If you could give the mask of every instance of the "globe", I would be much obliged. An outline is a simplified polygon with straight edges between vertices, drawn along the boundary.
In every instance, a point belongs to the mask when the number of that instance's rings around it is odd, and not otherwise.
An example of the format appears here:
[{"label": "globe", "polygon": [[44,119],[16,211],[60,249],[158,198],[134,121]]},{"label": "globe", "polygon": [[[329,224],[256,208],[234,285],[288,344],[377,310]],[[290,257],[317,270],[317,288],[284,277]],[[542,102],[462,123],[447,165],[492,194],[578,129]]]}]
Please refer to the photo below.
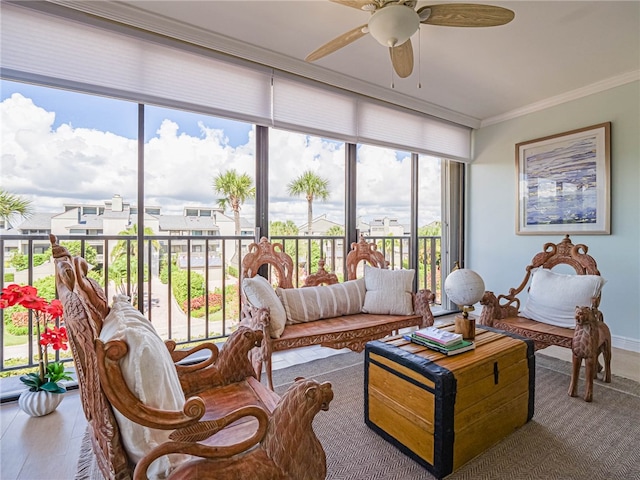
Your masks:
[{"label": "globe", "polygon": [[455,270],[446,277],[444,284],[444,290],[447,296],[456,304],[460,306],[470,306],[480,301],[485,291],[485,287],[483,279],[473,270],[463,268]]}]

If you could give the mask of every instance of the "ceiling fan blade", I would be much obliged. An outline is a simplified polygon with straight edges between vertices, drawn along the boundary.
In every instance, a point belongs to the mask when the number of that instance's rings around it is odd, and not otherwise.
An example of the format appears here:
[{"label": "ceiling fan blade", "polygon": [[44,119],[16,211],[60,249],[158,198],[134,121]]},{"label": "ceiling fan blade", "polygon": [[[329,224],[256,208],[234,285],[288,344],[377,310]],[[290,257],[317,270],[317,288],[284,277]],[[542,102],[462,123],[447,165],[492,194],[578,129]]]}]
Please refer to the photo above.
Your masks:
[{"label": "ceiling fan blade", "polygon": [[512,21],[515,16],[514,12],[505,8],[490,5],[457,3],[459,4],[444,4],[421,7],[417,12],[422,20],[430,11],[430,13],[427,18],[421,21],[421,23],[441,26],[464,27],[487,27],[503,25]]},{"label": "ceiling fan blade", "polygon": [[366,24],[365,24],[345,33],[325,44],[309,54],[304,60],[308,62],[312,62],[324,57],[366,35],[367,31],[365,30]]},{"label": "ceiling fan blade", "polygon": [[412,44],[410,39],[399,46],[389,48],[390,55],[393,67],[397,75],[401,78],[405,78],[412,74],[414,60]]},{"label": "ceiling fan blade", "polygon": [[374,7],[377,7],[375,0],[330,0],[331,2],[336,3],[353,8],[360,10],[364,10],[363,7],[367,5],[374,5]]}]

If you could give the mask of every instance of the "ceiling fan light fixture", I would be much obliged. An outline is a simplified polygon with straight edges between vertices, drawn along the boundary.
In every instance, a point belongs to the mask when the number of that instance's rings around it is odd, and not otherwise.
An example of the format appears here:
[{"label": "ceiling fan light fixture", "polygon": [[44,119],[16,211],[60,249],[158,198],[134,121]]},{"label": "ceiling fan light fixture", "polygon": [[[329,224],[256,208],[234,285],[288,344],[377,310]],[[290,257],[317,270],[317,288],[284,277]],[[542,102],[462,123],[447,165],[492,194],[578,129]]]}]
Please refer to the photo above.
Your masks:
[{"label": "ceiling fan light fixture", "polygon": [[393,47],[401,45],[405,42],[419,29],[420,23],[420,18],[415,10],[407,6],[400,4],[392,4],[384,7],[376,11],[371,17],[368,23],[369,32],[382,46]]}]

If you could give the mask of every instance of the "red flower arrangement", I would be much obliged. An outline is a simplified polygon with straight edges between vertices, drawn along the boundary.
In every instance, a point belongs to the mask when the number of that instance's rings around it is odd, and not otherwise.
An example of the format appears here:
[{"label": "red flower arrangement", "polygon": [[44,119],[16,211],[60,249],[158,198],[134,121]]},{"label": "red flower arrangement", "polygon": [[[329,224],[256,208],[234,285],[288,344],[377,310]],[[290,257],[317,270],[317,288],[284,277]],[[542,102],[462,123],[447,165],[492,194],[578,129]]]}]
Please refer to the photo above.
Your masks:
[{"label": "red flower arrangement", "polygon": [[38,359],[39,369],[38,373],[30,373],[19,378],[32,391],[44,390],[53,393],[66,393],[65,387],[58,384],[60,380],[73,380],[65,371],[64,365],[59,362],[48,362],[48,347],[51,346],[55,350],[68,350],[68,338],[65,326],[55,326],[49,327],[49,323],[63,315],[63,307],[61,302],[55,299],[50,302],[39,296],[36,288],[29,285],[21,286],[13,283],[2,289],[0,297],[0,308],[4,309],[16,305],[20,305],[34,313],[35,319],[36,334],[39,339],[38,346]]}]

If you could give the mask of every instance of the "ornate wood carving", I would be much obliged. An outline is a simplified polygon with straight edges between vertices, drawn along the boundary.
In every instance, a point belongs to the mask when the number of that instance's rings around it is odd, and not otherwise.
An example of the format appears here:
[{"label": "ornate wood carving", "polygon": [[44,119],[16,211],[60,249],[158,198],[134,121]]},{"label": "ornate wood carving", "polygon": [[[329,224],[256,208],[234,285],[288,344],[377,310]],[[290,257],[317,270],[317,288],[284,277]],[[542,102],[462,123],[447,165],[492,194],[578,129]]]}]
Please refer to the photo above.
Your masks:
[{"label": "ornate wood carving", "polygon": [[[584,244],[573,245],[568,234],[559,244],[547,243],[543,246],[543,251],[536,254],[529,265],[525,269],[525,277],[518,287],[509,289],[509,294],[496,296],[492,291],[485,291],[481,302],[483,309],[478,323],[515,333],[533,340],[536,350],[554,345],[572,349],[572,340],[574,333],[573,329],[555,327],[556,333],[539,331],[524,327],[519,320],[520,300],[517,296],[525,289],[529,282],[533,269],[540,267],[550,269],[558,265],[567,265],[572,267],[578,275],[600,275],[595,259],[587,254],[589,248]],[[593,299],[593,305],[596,309],[600,302],[600,296]]]},{"label": "ornate wood carving", "polygon": [[[73,260],[67,249],[57,244],[56,236],[51,235],[52,250],[56,269],[56,284],[58,296],[64,307],[64,321],[68,334],[78,380],[82,406],[91,431],[93,448],[99,468],[106,479],[131,479],[133,471],[122,443],[119,430],[110,404],[101,388],[98,373],[98,366],[94,348],[94,341],[103,322],[96,322],[97,308],[90,308],[81,296],[76,292],[81,291],[79,277],[87,273],[85,268],[75,269],[82,263]],[[101,298],[96,295],[93,300]]]},{"label": "ornate wood carving", "polygon": [[573,397],[577,396],[577,386],[581,364],[583,359],[585,360],[585,392],[584,399],[587,403],[592,401],[593,393],[593,381],[597,374],[602,368],[598,360],[599,354],[603,355],[605,365],[604,382],[611,383],[611,336],[609,328],[603,321],[602,314],[596,307],[576,307],[575,315],[576,321],[576,328],[572,343],[572,374],[568,394]]},{"label": "ornate wood carving", "polygon": [[243,259],[241,265],[241,280],[247,277],[252,278],[258,273],[258,269],[264,265],[270,265],[277,276],[277,284],[283,288],[292,288],[293,263],[291,257],[285,252],[281,243],[275,243],[271,244],[266,237],[262,237],[258,243],[253,242],[248,246],[248,250]]},{"label": "ornate wood carving", "polygon": [[321,257],[318,262],[318,270],[316,273],[308,275],[305,279],[303,286],[312,286],[327,285],[336,284],[340,281],[335,273],[327,272],[325,268],[325,260]]},{"label": "ornate wood carving", "polygon": [[[273,389],[271,352],[313,345],[320,345],[336,349],[347,348],[358,352],[363,350],[368,341],[384,337],[402,328],[414,326],[428,326],[433,324],[434,319],[429,306],[436,296],[429,290],[421,290],[414,295],[414,306],[416,314],[412,316],[401,316],[389,315],[386,324],[372,326],[364,320],[349,319],[354,322],[353,328],[348,331],[324,331],[318,334],[312,331],[315,325],[324,320],[310,322],[308,331],[293,338],[282,337],[277,339],[271,338],[269,332],[269,309],[254,307],[243,301],[243,323],[254,329],[263,331],[264,337],[261,347],[252,351],[252,360],[259,380],[264,366],[269,386]],[[292,261],[285,252],[280,252],[276,258],[266,239],[262,238],[259,245],[254,243],[251,249],[252,256],[247,260],[242,262],[241,278],[255,276],[258,267],[266,263],[273,265],[276,271],[287,272]],[[380,268],[387,268],[388,264],[374,243],[367,243],[362,236],[360,241],[352,243],[352,249],[347,256],[347,270],[352,273],[348,279],[355,279],[355,273],[359,262],[366,261],[373,266]],[[306,287],[323,283],[337,283],[337,277],[324,269],[324,261],[319,266],[318,273],[307,277]],[[271,262],[276,262],[285,258],[285,264],[280,268]],[[278,284],[283,288],[291,288]],[[264,259],[259,255],[264,254]]]},{"label": "ornate wood carving", "polygon": [[[207,460],[188,460],[168,478],[227,478],[320,479],[326,476],[326,456],[312,429],[313,417],[321,410],[326,410],[333,396],[330,384],[320,384],[312,380],[299,382],[281,398],[257,382],[249,353],[262,343],[263,331],[241,326],[229,338],[220,352],[212,343],[185,351],[175,351],[175,342],[165,342],[174,361],[179,361],[198,351],[208,350],[211,356],[195,365],[181,366],[177,369],[187,399],[181,411],[169,411],[148,407],[129,390],[120,368],[120,361],[129,349],[125,340],[114,340],[105,344],[97,339],[105,316],[109,310],[104,293],[98,284],[86,278],[87,268],[83,259],[75,258],[51,236],[56,268],[56,284],[59,296],[64,306],[64,317],[77,372],[83,408],[91,429],[93,447],[101,472],[106,479],[143,479],[150,464],[161,456],[173,453],[187,454]],[[171,441],[161,444],[134,466],[129,462],[113,412],[113,407],[134,422],[153,428],[172,430]],[[206,472],[193,475],[203,463],[207,464]],[[241,425],[253,425],[250,432]],[[189,472],[184,477],[178,472]]]},{"label": "ornate wood carving", "polygon": [[[197,455],[203,459],[185,463],[173,472],[170,479],[175,480],[253,479],[258,480],[321,480],[326,478],[326,455],[312,428],[313,419],[321,410],[326,411],[333,398],[333,392],[330,384],[326,382],[321,384],[315,380],[299,379],[285,393],[281,401],[269,417],[266,432],[255,448],[249,449],[239,457],[231,458],[225,447],[214,447],[202,444],[192,444],[188,450],[183,449],[180,442],[170,442],[160,453],[184,452]],[[138,477],[138,468],[143,471],[157,456],[149,456],[136,469],[136,480]],[[182,432],[176,432],[173,437]]]},{"label": "ornate wood carving", "polygon": [[371,266],[379,268],[387,269],[389,264],[385,259],[383,254],[377,250],[377,245],[374,243],[368,243],[362,235],[359,241],[351,243],[351,250],[347,255],[346,261],[347,267],[347,280],[355,280],[357,277],[357,266],[362,261],[368,262]]}]

